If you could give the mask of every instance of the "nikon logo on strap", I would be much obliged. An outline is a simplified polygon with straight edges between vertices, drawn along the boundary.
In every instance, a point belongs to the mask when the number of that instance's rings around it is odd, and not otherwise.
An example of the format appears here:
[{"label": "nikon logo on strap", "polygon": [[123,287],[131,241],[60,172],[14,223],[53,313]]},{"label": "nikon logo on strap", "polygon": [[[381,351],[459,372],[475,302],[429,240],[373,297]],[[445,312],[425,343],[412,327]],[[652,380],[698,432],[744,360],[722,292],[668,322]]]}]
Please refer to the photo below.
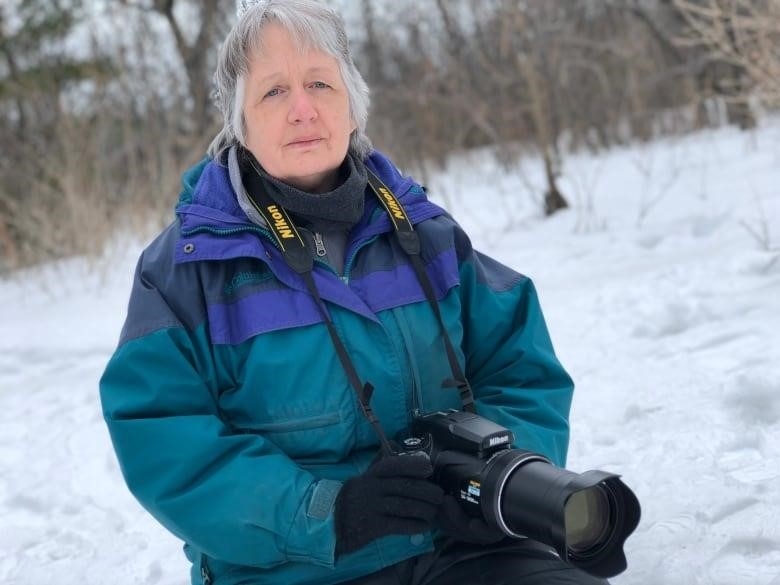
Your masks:
[{"label": "nikon logo on strap", "polygon": [[389,210],[395,218],[402,220],[406,220],[405,214],[394,195],[387,189],[383,186],[381,186],[377,189],[384,199]]},{"label": "nikon logo on strap", "polygon": [[287,219],[283,213],[278,208],[276,204],[268,205],[266,209],[273,221],[274,229],[280,238],[287,239],[295,238],[295,234]]}]

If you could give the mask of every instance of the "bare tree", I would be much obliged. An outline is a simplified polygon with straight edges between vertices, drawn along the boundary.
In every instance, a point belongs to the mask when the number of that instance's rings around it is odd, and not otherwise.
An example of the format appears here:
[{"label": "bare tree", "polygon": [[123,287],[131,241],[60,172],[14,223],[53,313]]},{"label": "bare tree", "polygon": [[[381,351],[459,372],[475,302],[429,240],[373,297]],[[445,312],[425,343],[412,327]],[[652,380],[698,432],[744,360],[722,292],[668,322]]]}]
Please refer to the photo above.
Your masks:
[{"label": "bare tree", "polygon": [[[27,226],[28,209],[32,207],[47,213],[52,212],[57,203],[57,192],[64,190],[63,177],[49,172],[51,160],[59,154],[51,148],[57,144],[55,128],[64,119],[63,98],[67,91],[83,80],[98,81],[112,74],[112,66],[101,56],[76,57],[63,50],[64,42],[75,26],[82,7],[80,0],[27,0],[18,4],[12,27],[4,8],[0,7],[0,149],[4,155],[0,157],[0,272],[23,264],[27,255],[25,250],[35,232]],[[33,180],[45,181],[49,191],[45,194],[36,192],[32,187]]]},{"label": "bare tree", "polygon": [[[189,97],[191,101],[190,115],[192,123],[191,134],[203,138],[214,123],[215,115],[211,102],[212,76],[216,59],[216,49],[235,10],[235,3],[216,0],[154,0],[150,3],[139,0],[120,0],[122,5],[127,6],[163,17],[170,29],[180,61],[186,73]],[[176,10],[182,6],[181,12]]]},{"label": "bare tree", "polygon": [[[673,5],[686,22],[688,31],[677,41],[682,45],[703,48],[713,62],[719,64],[723,71],[719,78],[719,85],[728,102],[738,108],[747,109],[750,99],[755,97],[772,107],[780,107],[780,4],[775,0],[671,0]],[[746,113],[743,126],[748,127],[755,125],[755,118]]]}]

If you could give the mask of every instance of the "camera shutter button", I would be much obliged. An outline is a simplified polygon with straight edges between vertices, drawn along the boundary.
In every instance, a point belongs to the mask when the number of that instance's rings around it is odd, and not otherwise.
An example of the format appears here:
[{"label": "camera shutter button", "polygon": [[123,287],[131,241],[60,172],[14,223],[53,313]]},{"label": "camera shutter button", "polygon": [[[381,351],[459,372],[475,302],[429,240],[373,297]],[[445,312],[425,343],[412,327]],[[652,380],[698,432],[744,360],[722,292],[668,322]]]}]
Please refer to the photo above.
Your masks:
[{"label": "camera shutter button", "polygon": [[405,452],[414,452],[420,450],[423,446],[423,441],[419,438],[415,437],[411,437],[403,440],[402,445]]}]

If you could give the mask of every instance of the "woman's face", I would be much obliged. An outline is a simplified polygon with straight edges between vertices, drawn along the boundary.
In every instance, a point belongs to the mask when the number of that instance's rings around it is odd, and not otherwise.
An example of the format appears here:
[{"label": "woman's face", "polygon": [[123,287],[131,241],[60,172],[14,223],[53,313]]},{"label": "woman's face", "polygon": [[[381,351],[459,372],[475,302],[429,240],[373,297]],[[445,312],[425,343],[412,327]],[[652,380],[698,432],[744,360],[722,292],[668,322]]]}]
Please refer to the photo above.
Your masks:
[{"label": "woman's face", "polygon": [[287,31],[280,25],[272,23],[263,28],[263,54],[250,57],[243,108],[246,125],[246,146],[270,175],[298,188],[310,192],[324,192],[334,188],[340,166],[346,156],[351,132],[356,128],[350,116],[348,96],[336,58],[317,50],[300,51]]}]

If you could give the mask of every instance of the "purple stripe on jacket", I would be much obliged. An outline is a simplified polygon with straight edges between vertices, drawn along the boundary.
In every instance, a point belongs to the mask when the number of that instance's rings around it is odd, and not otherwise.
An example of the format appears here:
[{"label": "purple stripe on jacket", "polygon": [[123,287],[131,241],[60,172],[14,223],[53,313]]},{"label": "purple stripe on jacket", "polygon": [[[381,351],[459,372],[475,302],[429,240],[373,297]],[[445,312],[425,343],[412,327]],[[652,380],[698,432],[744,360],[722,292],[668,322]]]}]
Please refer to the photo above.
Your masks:
[{"label": "purple stripe on jacket", "polygon": [[[351,281],[350,286],[359,295],[367,301],[371,310],[375,312],[426,300],[425,295],[411,264],[401,264],[387,270],[373,272],[361,278]],[[459,284],[459,277],[455,250],[451,249],[443,252],[436,257],[427,266],[427,272],[437,299],[441,300],[450,288]]]},{"label": "purple stripe on jacket", "polygon": [[[208,308],[209,330],[213,342],[219,344],[238,344],[256,335],[284,329],[311,325],[322,321],[321,314],[314,300],[307,291],[285,288],[262,290],[230,303],[211,303]],[[334,275],[319,271],[315,271],[315,280],[323,299],[358,313],[372,320],[377,320],[373,313],[413,303],[426,301],[425,295],[411,266],[404,263],[387,270],[374,272],[352,282],[347,287]],[[451,288],[459,283],[454,249],[442,253],[431,262],[427,269],[437,299],[441,300]]]},{"label": "purple stripe on jacket", "polygon": [[308,294],[287,289],[261,291],[232,303],[210,304],[208,308],[209,330],[212,342],[216,344],[238,344],[256,335],[277,330],[314,324],[321,321],[321,317],[314,301]]}]

